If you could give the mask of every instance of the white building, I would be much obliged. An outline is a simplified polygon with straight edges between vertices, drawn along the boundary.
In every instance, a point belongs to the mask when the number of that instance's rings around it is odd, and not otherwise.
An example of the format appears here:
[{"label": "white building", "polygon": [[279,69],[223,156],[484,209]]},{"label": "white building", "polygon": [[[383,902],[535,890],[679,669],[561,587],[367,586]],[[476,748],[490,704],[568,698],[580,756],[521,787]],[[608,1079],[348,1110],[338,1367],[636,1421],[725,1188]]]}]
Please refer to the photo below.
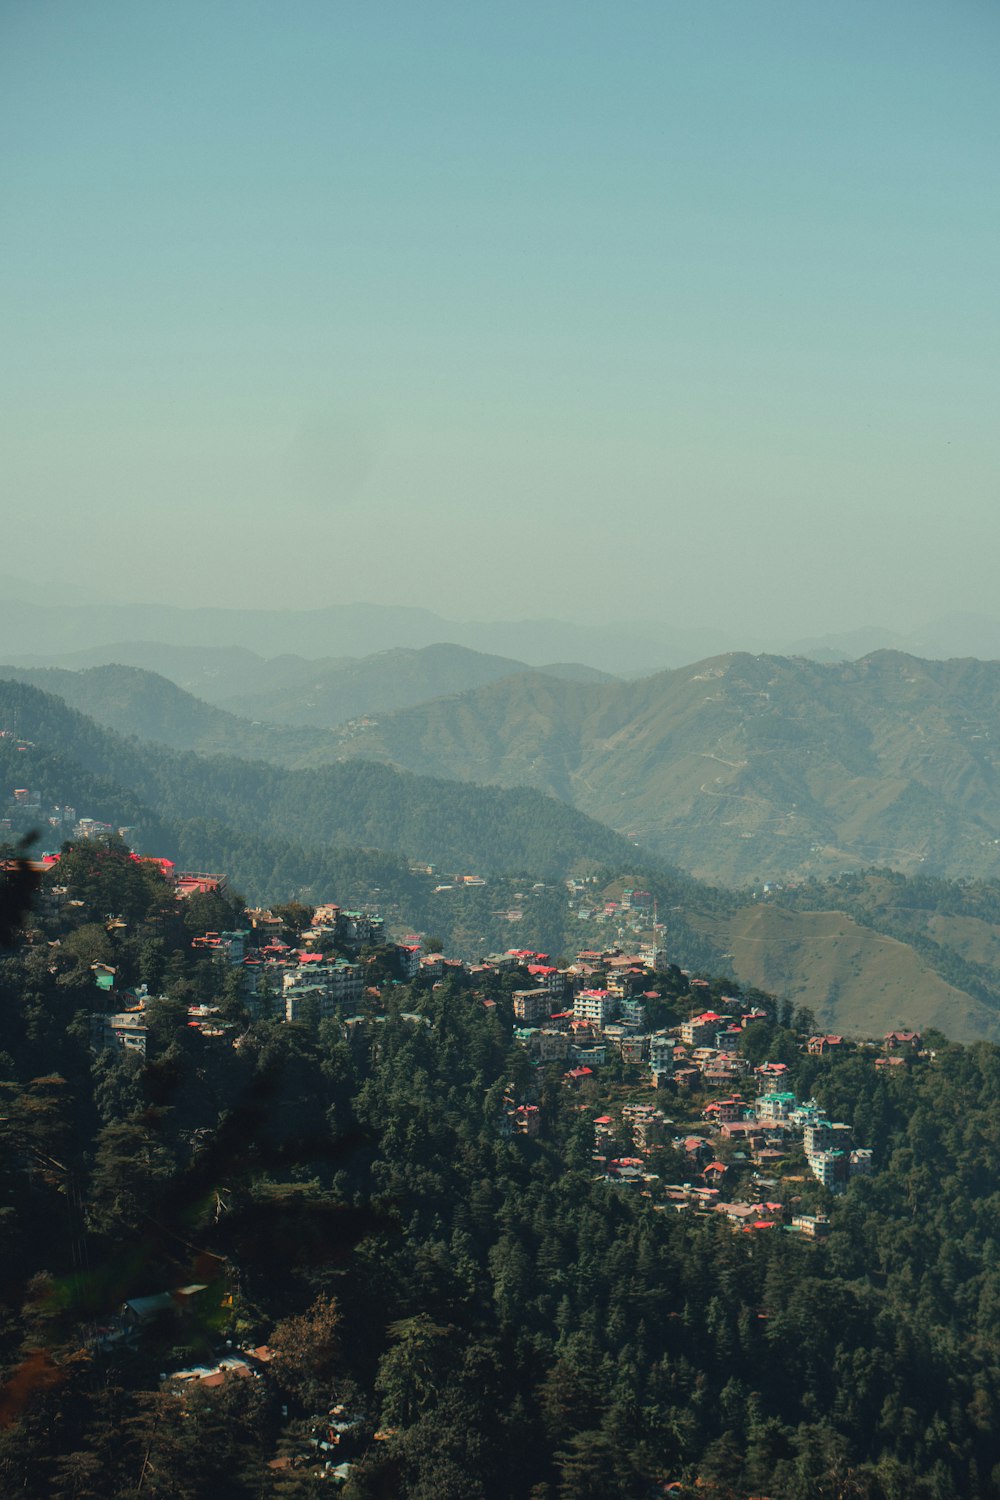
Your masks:
[{"label": "white building", "polygon": [[607,990],[581,990],[576,996],[574,1002],[574,1018],[588,1021],[601,1028],[611,1019],[617,1003]]}]

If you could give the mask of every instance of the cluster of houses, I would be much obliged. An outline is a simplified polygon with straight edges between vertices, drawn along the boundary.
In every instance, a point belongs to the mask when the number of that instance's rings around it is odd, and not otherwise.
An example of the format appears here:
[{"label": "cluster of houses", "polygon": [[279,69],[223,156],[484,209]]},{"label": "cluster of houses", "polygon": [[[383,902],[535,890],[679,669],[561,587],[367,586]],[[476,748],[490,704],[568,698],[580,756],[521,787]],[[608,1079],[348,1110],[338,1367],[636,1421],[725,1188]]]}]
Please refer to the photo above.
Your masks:
[{"label": "cluster of houses", "polygon": [[[294,947],[281,939],[284,923],[268,910],[249,910],[249,928],[232,931],[208,931],[192,939],[192,947],[239,971],[239,991],[251,1016],[271,1015],[292,1022],[311,1016],[326,1020],[341,1006],[357,1006],[365,989],[365,967],[336,949],[351,951],[383,939],[382,918],[330,904],[317,908],[311,924]],[[125,1006],[114,1014],[94,1014],[91,1018],[91,1042],[96,1051],[124,1047],[145,1055],[147,1040],[147,1002],[151,998],[144,987],[121,991]],[[231,1039],[236,1027],[220,1017],[219,1007],[191,1005],[187,1024],[207,1037]],[[225,877],[182,873],[176,877],[184,895],[189,888],[221,889]],[[114,970],[100,963],[93,966],[99,988],[114,989]]]},{"label": "cluster of houses", "polygon": [[638,932],[649,929],[651,919],[655,920],[655,899],[649,891],[627,886],[622,889],[618,899],[605,896],[596,896],[590,887],[592,883],[577,879],[571,879],[566,882],[569,893],[570,906],[579,920],[587,922],[615,922],[622,928]]},{"label": "cluster of houses", "polygon": [[[213,1283],[194,1283],[130,1299],[105,1323],[90,1325],[89,1348],[103,1351],[122,1344],[134,1346],[150,1334],[158,1333],[161,1349],[175,1343],[202,1342],[206,1319],[211,1319],[221,1291],[221,1307],[232,1306],[232,1294],[226,1290],[227,1268],[223,1259],[201,1252],[201,1257],[217,1275]],[[272,1460],[267,1467],[276,1477],[284,1470],[295,1470],[312,1479],[328,1481],[338,1488],[350,1478],[356,1458],[373,1438],[384,1436],[373,1432],[373,1423],[364,1413],[337,1402],[325,1415],[316,1416],[299,1438],[295,1449]],[[208,1360],[160,1371],[159,1384],[162,1394],[183,1405],[195,1391],[217,1391],[227,1385],[247,1382],[265,1387],[282,1353],[266,1345],[245,1344],[236,1347],[229,1341]]]},{"label": "cluster of houses", "polygon": [[[785,1202],[760,1197],[760,1188],[777,1186],[766,1174],[780,1167],[793,1169],[785,1183],[803,1182],[802,1165],[821,1186],[833,1194],[842,1193],[851,1180],[872,1174],[873,1151],[855,1144],[851,1125],[830,1118],[812,1098],[801,1102],[787,1086],[790,1070],[786,1063],[767,1061],[748,1071],[747,1088],[713,1097],[702,1108],[703,1133],[675,1134],[661,1108],[647,1100],[610,1108],[593,1118],[593,1159],[600,1176],[612,1184],[636,1189],[653,1200],[658,1211],[717,1213],[744,1234],[779,1228],[815,1241],[828,1235],[831,1223],[823,1214],[794,1213],[797,1197]],[[888,1032],[875,1068],[903,1066],[921,1053],[921,1037],[915,1032]],[[669,1146],[686,1168],[686,1182],[665,1183],[662,1178],[660,1153]],[[811,1037],[805,1048],[813,1055],[846,1045],[842,1036]],[[698,1016],[676,1030],[697,1035]]]},{"label": "cluster of houses", "polygon": [[74,806],[46,803],[40,793],[29,788],[20,787],[13,789],[6,803],[0,810],[0,833],[22,833],[41,826],[58,834],[60,838],[93,839],[116,834],[128,840],[136,834],[137,830],[129,827],[122,827],[86,816],[79,817]]},{"label": "cluster of houses", "polygon": [[738,1095],[708,1104],[703,1114],[716,1126],[721,1139],[740,1142],[751,1154],[754,1161],[762,1167],[774,1166],[786,1156],[792,1142],[802,1140],[807,1165],[813,1176],[824,1186],[835,1192],[842,1191],[851,1178],[871,1173],[872,1152],[865,1148],[854,1149],[852,1127],[841,1122],[831,1121],[813,1100],[798,1102],[794,1093],[779,1087],[788,1067],[781,1063],[765,1063],[755,1071],[759,1092],[754,1100],[746,1102]]},{"label": "cluster of houses", "polygon": [[[583,951],[567,969],[554,969],[544,961],[547,956],[518,954],[512,961],[525,963],[534,987],[514,991],[515,1040],[538,1062],[569,1061],[566,1083],[578,1087],[612,1056],[647,1069],[655,1087],[671,1083],[682,1089],[698,1085],[723,1086],[742,1077],[747,1065],[740,1052],[740,1040],[746,1027],[767,1014],[735,997],[721,999],[725,1011],[704,1010],[675,1028],[649,1031],[645,1021],[649,1002],[661,999],[656,977],[666,966],[666,952],[657,945],[630,956],[619,951]],[[692,991],[707,987],[707,981],[691,980]],[[592,984],[594,974],[603,975],[599,988]]]},{"label": "cluster of houses", "polygon": [[251,1015],[275,1014],[292,1023],[313,1014],[319,1019],[329,1019],[341,1005],[356,1006],[361,1000],[365,986],[364,967],[343,952],[355,953],[365,944],[381,942],[383,928],[382,919],[329,904],[316,908],[312,921],[295,946],[282,940],[283,921],[268,910],[252,910],[248,913],[251,929],[245,938],[256,937],[256,946],[234,950],[228,961],[240,967],[240,994]]},{"label": "cluster of houses", "polygon": [[[435,984],[456,973],[472,980],[490,974],[526,975],[529,983],[513,990],[514,1040],[536,1064],[563,1064],[565,1085],[579,1090],[612,1058],[642,1069],[656,1091],[672,1084],[675,1094],[703,1087],[714,1095],[702,1111],[707,1129],[715,1136],[689,1135],[671,1143],[690,1166],[691,1182],[656,1187],[666,1206],[724,1212],[739,1226],[768,1227],[781,1221],[774,1203],[728,1204],[724,1192],[744,1164],[763,1172],[778,1166],[793,1148],[801,1150],[811,1176],[832,1192],[840,1192],[853,1177],[871,1172],[871,1151],[854,1145],[850,1125],[829,1119],[811,1099],[800,1103],[786,1085],[789,1071],[784,1062],[765,1062],[753,1069],[741,1041],[748,1029],[768,1014],[739,997],[724,996],[672,1027],[649,1029],[646,1011],[662,997],[658,984],[669,965],[660,938],[630,954],[617,948],[581,951],[569,966],[552,965],[546,953],[512,948],[472,964],[437,953],[424,953],[417,935],[387,945],[381,917],[327,903],[314,909],[309,923],[290,943],[285,918],[263,908],[247,911],[247,926],[237,931],[210,931],[193,938],[193,946],[239,972],[239,992],[249,1012],[293,1021],[326,1018],[358,1008],[371,989],[360,949],[376,945],[394,957],[397,973],[406,981],[422,975]],[[667,1120],[654,1102],[626,1104],[617,1119],[605,1113],[594,1119],[595,1158],[608,1179],[649,1192],[661,1182],[651,1160],[666,1142]],[[134,989],[117,1012],[91,1017],[94,1049],[121,1047],[145,1053],[147,993]],[[505,1136],[535,1137],[542,1115],[530,1093],[502,1101],[500,1132]],[[918,1032],[888,1032],[876,1068],[905,1067],[922,1049]],[[190,1006],[188,1024],[207,1037],[232,1041],[235,1028],[213,1006]],[[225,877],[170,870],[163,870],[179,890],[220,889]],[[823,1056],[847,1045],[840,1034],[816,1034],[804,1044],[811,1055]],[[786,1226],[815,1239],[824,1229],[805,1220]],[[624,897],[636,911],[646,913],[646,893],[626,891]],[[114,988],[113,970],[95,975],[102,988]],[[691,979],[691,993],[708,992],[707,980]]]},{"label": "cluster of houses", "polygon": [[[793,1148],[801,1148],[809,1171],[822,1186],[834,1193],[842,1192],[852,1178],[872,1173],[872,1150],[854,1146],[850,1125],[830,1120],[812,1099],[800,1103],[793,1092],[781,1087],[789,1068],[783,1063],[766,1062],[752,1072],[757,1092],[752,1098],[736,1091],[703,1106],[704,1134],[671,1135],[663,1111],[650,1102],[629,1102],[615,1114],[606,1112],[594,1117],[594,1160],[602,1176],[614,1183],[638,1188],[654,1199],[661,1210],[717,1212],[745,1233],[781,1226],[815,1240],[829,1231],[826,1218],[807,1215],[790,1216],[787,1204],[768,1200],[730,1200],[733,1186],[750,1182],[757,1188],[770,1182],[764,1173],[787,1159]],[[656,1157],[668,1145],[687,1168],[687,1182],[662,1184]]]}]

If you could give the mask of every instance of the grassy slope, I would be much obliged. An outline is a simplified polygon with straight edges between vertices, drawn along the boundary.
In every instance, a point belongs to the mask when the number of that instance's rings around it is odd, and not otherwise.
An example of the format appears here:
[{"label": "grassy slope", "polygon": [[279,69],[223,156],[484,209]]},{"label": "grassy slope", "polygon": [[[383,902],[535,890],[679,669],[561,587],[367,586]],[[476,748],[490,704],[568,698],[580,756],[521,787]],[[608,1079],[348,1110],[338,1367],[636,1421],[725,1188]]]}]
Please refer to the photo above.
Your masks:
[{"label": "grassy slope", "polygon": [[732,955],[731,966],[737,978],[812,1009],[822,1027],[848,1034],[877,1034],[898,1027],[935,1028],[958,1040],[1000,1039],[1000,1013],[943,980],[905,943],[863,927],[841,911],[794,912],[765,904],[741,907],[732,917],[708,919],[695,925]]}]

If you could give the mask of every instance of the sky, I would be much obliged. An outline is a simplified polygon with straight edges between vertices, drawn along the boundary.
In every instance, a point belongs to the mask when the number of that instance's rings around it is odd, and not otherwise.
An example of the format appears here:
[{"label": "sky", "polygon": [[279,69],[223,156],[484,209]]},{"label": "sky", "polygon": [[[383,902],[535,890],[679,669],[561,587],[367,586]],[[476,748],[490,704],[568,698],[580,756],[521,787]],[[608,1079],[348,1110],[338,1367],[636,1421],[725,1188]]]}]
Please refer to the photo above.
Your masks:
[{"label": "sky", "polygon": [[784,0],[504,0],[491,3],[204,0],[0,0],[0,485],[5,522],[2,572],[133,600],[280,608],[360,601],[423,604],[453,618],[644,619],[806,635],[878,623],[898,630],[958,609],[997,615],[1000,324],[1000,7],[992,0]]}]

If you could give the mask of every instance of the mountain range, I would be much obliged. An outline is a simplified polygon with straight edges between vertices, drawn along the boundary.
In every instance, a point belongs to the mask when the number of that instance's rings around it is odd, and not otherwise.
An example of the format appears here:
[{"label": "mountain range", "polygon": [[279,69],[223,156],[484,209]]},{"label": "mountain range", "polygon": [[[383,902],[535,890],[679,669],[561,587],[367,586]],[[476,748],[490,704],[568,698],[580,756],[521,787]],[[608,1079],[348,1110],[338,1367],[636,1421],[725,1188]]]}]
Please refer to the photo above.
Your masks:
[{"label": "mountain range", "polygon": [[[41,686],[114,731],[198,754],[227,755],[301,769],[361,759],[452,782],[534,789],[561,800],[659,858],[713,883],[745,888],[875,866],[954,877],[995,875],[1000,857],[1000,664],[967,660],[932,662],[883,651],[854,663],[823,664],[800,659],[729,655],[636,681],[578,680],[528,670],[517,662],[435,647],[386,653],[329,673],[324,717],[335,718],[334,693],[344,709],[485,676],[483,684],[392,711],[373,708],[330,727],[253,720],[203,702],[157,674],[116,665],[82,670],[0,667],[0,674]],[[284,690],[301,712],[301,682]]]},{"label": "mountain range", "polygon": [[[137,677],[115,690],[110,671],[125,666],[162,677],[207,703],[254,721],[329,728],[373,712],[387,712],[490,683],[508,675],[534,671],[572,681],[608,681],[610,675],[576,662],[532,667],[517,659],[486,654],[448,643],[386,650],[363,657],[337,657],[312,660],[292,654],[268,658],[239,647],[186,647],[139,641],[68,653],[53,659],[22,659],[17,665],[0,669],[7,676],[18,675],[84,708],[84,694],[104,706],[116,692],[134,697],[141,691]],[[148,736],[180,744],[175,716],[180,703],[165,704],[160,731]],[[189,707],[180,717],[194,729],[193,712]],[[128,724],[102,720],[129,733]],[[197,730],[206,730],[209,722],[203,715]]]},{"label": "mountain range", "polygon": [[1000,658],[1000,622],[971,614],[953,614],[905,632],[878,626],[808,636],[768,633],[747,620],[735,632],[712,624],[669,624],[661,619],[616,619],[581,623],[555,619],[458,621],[424,608],[392,604],[335,604],[316,609],[188,608],[148,601],[129,602],[118,598],[95,599],[92,588],[64,586],[47,592],[0,577],[0,657],[24,665],[85,666],[117,661],[176,675],[160,659],[132,654],[137,645],[145,652],[163,646],[187,648],[204,679],[181,683],[209,698],[215,669],[239,668],[236,653],[257,654],[267,661],[294,656],[309,661],[371,655],[405,646],[412,649],[448,642],[482,654],[506,657],[538,667],[548,662],[580,662],[615,676],[640,676],[737,650],[791,656],[804,655],[822,661],[851,660],[880,649],[892,649],[931,659],[972,656],[982,659]]},{"label": "mountain range", "polygon": [[1000,850],[1000,664],[967,660],[928,663],[896,652],[879,652],[856,663],[821,664],[806,660],[732,654],[634,682],[580,684],[527,674],[389,715],[341,735],[340,753],[388,761],[422,773],[507,785],[530,785],[554,793],[698,877],[737,886],[873,865],[962,876],[995,874]]},{"label": "mountain range", "polygon": [[425,777],[373,762],[344,760],[298,769],[228,756],[199,755],[116,734],[69,708],[62,699],[20,682],[0,679],[0,771],[10,785],[23,784],[39,792],[42,802],[67,801],[100,820],[138,825],[138,831],[159,839],[165,826],[192,820],[215,820],[243,836],[290,840],[311,848],[360,846],[394,851],[407,857],[470,872],[529,871],[546,878],[564,876],[576,867],[627,866],[636,860],[635,848],[615,832],[552,797],[529,788],[500,789]]},{"label": "mountain range", "polygon": [[[151,852],[169,852],[186,863],[220,863],[257,899],[369,891],[470,944],[490,927],[493,895],[459,895],[437,896],[431,910],[407,874],[412,858],[497,878],[506,872],[556,882],[572,870],[629,872],[657,892],[676,956],[810,1005],[823,1025],[850,1031],[933,1024],[955,1037],[1000,1036],[1000,885],[930,878],[933,872],[994,876],[998,810],[995,752],[1000,666],[976,662],[927,663],[885,651],[848,667],[738,655],[637,682],[578,682],[522,671],[477,688],[337,730],[252,723],[199,701],[165,679],[135,668],[111,667],[76,672],[0,670],[0,778],[109,821],[139,827]],[[540,896],[534,942],[569,953],[591,939],[554,897]],[[662,860],[669,851],[679,863],[734,870],[742,895],[680,875]],[[860,873],[818,881],[831,867],[829,851],[808,841],[836,818],[834,851]],[[912,878],[862,868],[895,862],[872,838],[873,827],[905,854]],[[618,820],[618,832],[580,809],[588,801]],[[59,688],[59,698],[11,675]],[[91,709],[91,717],[69,709],[64,697]],[[855,819],[854,847],[843,831]]]}]

